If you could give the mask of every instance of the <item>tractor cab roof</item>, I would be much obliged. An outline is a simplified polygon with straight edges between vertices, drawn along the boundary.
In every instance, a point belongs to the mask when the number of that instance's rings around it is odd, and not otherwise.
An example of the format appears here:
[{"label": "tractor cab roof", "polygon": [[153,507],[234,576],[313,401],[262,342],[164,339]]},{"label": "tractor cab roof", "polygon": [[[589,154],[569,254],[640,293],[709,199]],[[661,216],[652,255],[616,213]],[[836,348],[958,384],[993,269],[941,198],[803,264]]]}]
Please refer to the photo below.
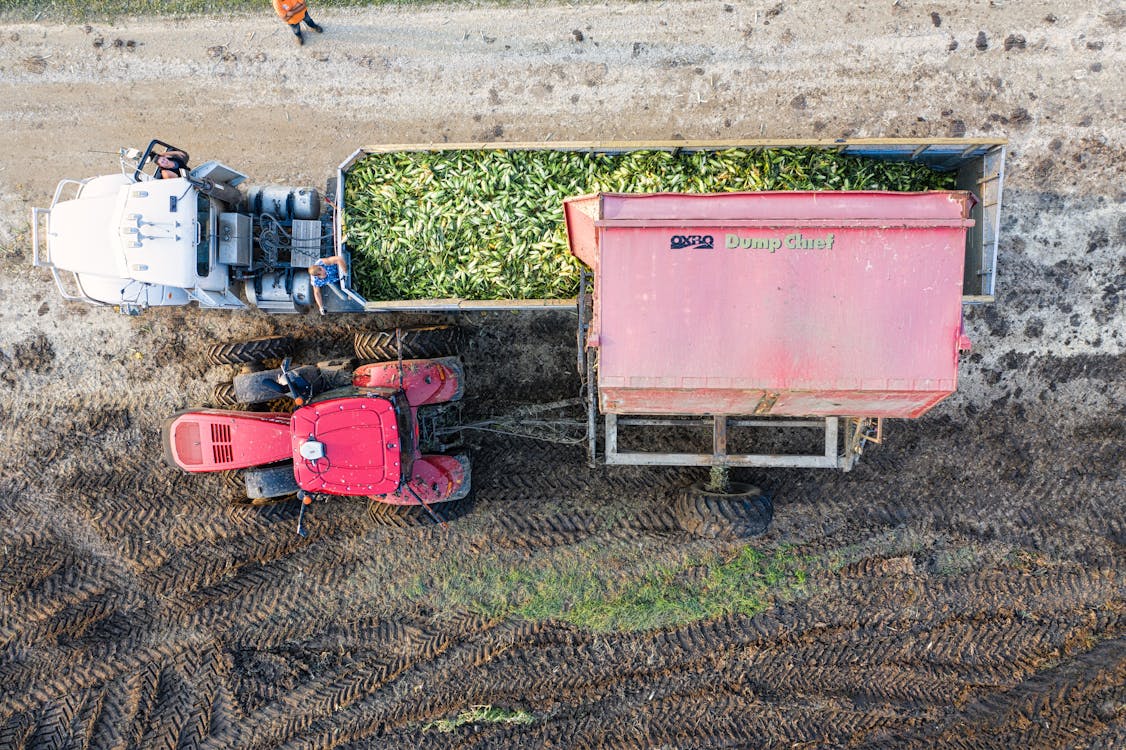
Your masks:
[{"label": "tractor cab roof", "polygon": [[294,412],[291,423],[291,443],[295,477],[299,486],[306,491],[340,495],[382,495],[398,490],[405,466],[409,469],[411,436],[405,432],[409,423],[404,412],[410,409],[401,398],[362,392],[308,404]]}]

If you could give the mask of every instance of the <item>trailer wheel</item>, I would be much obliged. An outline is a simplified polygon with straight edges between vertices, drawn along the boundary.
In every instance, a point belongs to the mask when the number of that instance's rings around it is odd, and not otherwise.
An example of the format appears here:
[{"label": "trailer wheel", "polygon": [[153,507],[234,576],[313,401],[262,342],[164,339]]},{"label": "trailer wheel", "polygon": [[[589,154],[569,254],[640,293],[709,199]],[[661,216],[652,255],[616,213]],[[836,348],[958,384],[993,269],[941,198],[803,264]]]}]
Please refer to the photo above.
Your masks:
[{"label": "trailer wheel", "polygon": [[[429,359],[459,355],[463,338],[461,329],[455,326],[432,326],[426,327],[401,329],[402,355],[403,359]],[[355,333],[354,346],[357,357],[362,360],[389,361],[397,360],[399,355],[396,329],[384,331],[370,331]]]},{"label": "trailer wheel", "polygon": [[[404,528],[436,526],[436,520],[420,505],[394,505],[381,502],[374,498],[370,500],[367,512],[370,519],[377,525],[394,528]],[[454,500],[429,505],[435,512],[447,522],[460,518],[468,512],[471,502],[469,496]]]},{"label": "trailer wheel", "polygon": [[705,482],[700,481],[680,491],[676,499],[674,507],[676,518],[684,530],[695,535],[708,538],[739,539],[761,534],[768,528],[773,516],[773,504],[769,496],[763,494],[759,488],[744,483],[732,482],[727,493],[708,490]]},{"label": "trailer wheel", "polygon": [[214,365],[241,364],[255,363],[270,359],[280,359],[285,357],[292,348],[292,339],[287,336],[273,336],[237,342],[212,344],[205,352],[205,358],[208,363]]}]

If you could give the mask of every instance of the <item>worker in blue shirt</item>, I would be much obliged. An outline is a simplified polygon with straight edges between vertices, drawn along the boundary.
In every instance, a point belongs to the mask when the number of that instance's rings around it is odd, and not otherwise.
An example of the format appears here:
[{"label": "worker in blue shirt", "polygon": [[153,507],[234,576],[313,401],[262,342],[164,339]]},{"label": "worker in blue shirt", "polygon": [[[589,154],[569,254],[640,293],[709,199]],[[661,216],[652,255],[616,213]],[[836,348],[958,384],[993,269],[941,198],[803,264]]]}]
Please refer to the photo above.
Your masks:
[{"label": "worker in blue shirt", "polygon": [[308,270],[313,286],[313,295],[321,316],[325,314],[325,310],[321,290],[326,285],[339,282],[343,284],[347,277],[347,267],[345,259],[339,254],[316,261],[315,265],[309,266]]}]

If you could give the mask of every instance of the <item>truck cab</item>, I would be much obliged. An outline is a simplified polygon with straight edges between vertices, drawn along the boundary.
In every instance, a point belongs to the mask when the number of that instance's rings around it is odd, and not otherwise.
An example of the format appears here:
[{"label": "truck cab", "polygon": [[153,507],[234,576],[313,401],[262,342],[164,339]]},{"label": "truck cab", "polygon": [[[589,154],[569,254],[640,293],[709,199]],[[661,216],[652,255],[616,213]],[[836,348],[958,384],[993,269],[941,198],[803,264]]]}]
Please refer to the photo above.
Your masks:
[{"label": "truck cab", "polygon": [[195,302],[205,308],[236,309],[255,306],[275,312],[301,312],[307,308],[312,295],[306,267],[322,257],[326,236],[319,194],[313,189],[272,186],[244,188],[246,176],[217,161],[209,161],[176,178],[158,179],[143,170],[153,157],[175,147],[154,139],[143,152],[132,149],[121,150],[121,172],[83,180],[65,179],[58,184],[50,208],[32,208],[33,265],[49,269],[64,298],[114,306],[129,314],[151,306],[178,306]]}]

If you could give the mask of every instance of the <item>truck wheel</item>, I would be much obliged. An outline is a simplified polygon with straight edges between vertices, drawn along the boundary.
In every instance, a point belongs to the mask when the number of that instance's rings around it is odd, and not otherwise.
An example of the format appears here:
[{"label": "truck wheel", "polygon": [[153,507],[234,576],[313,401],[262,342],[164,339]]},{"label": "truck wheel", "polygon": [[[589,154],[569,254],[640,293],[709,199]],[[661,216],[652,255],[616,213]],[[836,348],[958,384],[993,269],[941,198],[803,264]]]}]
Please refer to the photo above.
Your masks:
[{"label": "truck wheel", "polygon": [[[460,352],[462,341],[462,330],[455,326],[432,326],[430,327],[408,328],[401,329],[402,355],[403,359],[430,359],[456,355]],[[355,334],[354,343],[356,355],[360,360],[387,361],[398,360],[397,331],[393,329],[388,331],[368,331]]]},{"label": "truck wheel", "polygon": [[[420,505],[394,505],[371,499],[367,511],[370,519],[378,525],[395,528],[404,528],[434,526],[438,525],[432,516]],[[442,503],[431,504],[431,508],[445,521],[449,522],[466,514],[470,505],[469,496]]]},{"label": "truck wheel", "polygon": [[701,481],[681,490],[676,499],[674,509],[677,520],[685,531],[705,538],[740,539],[760,534],[766,531],[773,517],[773,503],[759,488],[743,483],[731,482],[727,493],[708,490],[705,482]]},{"label": "truck wheel", "polygon": [[205,358],[208,363],[214,365],[240,364],[255,363],[270,359],[280,359],[285,357],[292,347],[292,339],[287,336],[273,336],[237,342],[212,344],[205,352]]}]

